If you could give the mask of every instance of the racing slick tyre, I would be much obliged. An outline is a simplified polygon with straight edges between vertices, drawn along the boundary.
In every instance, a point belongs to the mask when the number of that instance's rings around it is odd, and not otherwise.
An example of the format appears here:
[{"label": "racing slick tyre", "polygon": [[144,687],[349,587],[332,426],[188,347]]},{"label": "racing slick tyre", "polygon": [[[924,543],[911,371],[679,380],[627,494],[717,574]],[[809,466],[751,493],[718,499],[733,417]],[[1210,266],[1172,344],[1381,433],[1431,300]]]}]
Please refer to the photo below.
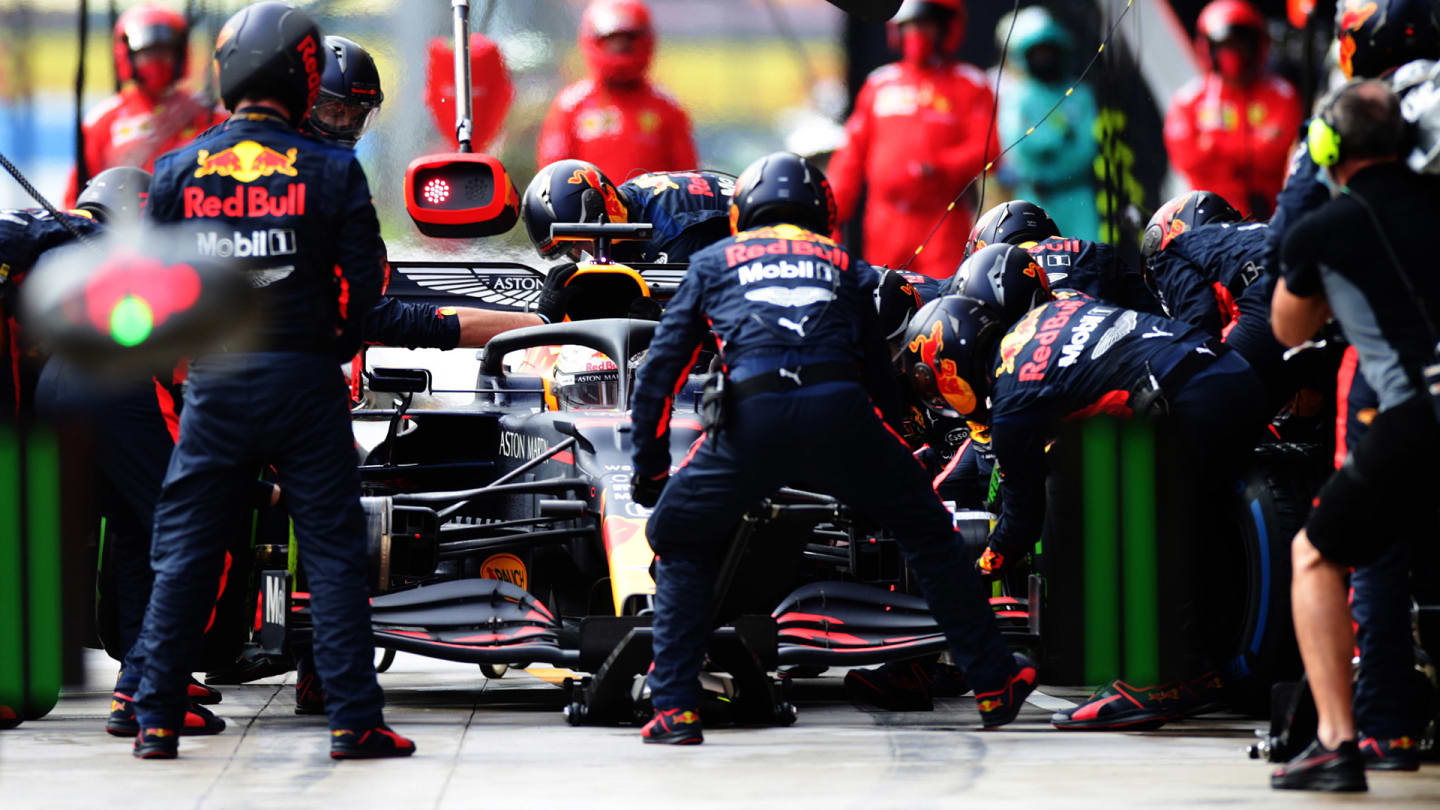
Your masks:
[{"label": "racing slick tyre", "polygon": [[1328,455],[1318,444],[1270,443],[1257,446],[1245,475],[1237,485],[1238,500],[1232,512],[1233,531],[1219,531],[1215,537],[1213,587],[1206,591],[1206,612],[1215,618],[1216,655],[1226,682],[1226,699],[1235,710],[1267,716],[1272,683],[1296,679],[1302,670],[1291,619],[1290,598],[1290,545],[1296,533],[1302,528],[1314,496],[1329,473]]},{"label": "racing slick tyre", "polygon": [[505,664],[489,664],[483,663],[478,666],[486,679],[500,679],[504,677],[509,670],[509,666]]},{"label": "racing slick tyre", "polygon": [[395,659],[396,651],[392,648],[382,648],[382,654],[380,660],[375,666],[377,674],[385,673],[392,665]]}]

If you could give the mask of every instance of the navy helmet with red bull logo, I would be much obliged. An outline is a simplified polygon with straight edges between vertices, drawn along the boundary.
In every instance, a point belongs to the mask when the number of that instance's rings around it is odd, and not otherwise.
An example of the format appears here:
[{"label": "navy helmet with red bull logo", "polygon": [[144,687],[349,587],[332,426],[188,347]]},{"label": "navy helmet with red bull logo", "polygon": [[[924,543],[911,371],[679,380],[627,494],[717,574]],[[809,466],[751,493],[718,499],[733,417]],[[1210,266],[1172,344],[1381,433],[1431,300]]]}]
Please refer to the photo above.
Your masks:
[{"label": "navy helmet with red bull logo", "polygon": [[232,113],[244,97],[275,99],[285,106],[292,124],[298,127],[319,98],[324,63],[320,28],[309,15],[284,2],[266,1],[246,6],[229,18],[217,36],[215,56],[222,102]]},{"label": "navy helmet with red bull logo", "polygon": [[1008,324],[1018,320],[1028,311],[1052,299],[1046,273],[1025,249],[1012,244],[993,244],[979,250],[963,262],[952,281],[949,292],[977,300],[988,305]]},{"label": "navy helmet with red bull logo", "polygon": [[743,171],[737,181],[729,210],[732,234],[765,225],[790,224],[827,236],[833,231],[837,217],[835,199],[829,183],[822,172],[805,158],[791,152],[775,152],[756,160]]},{"label": "navy helmet with red bull logo", "polygon": [[1060,235],[1060,230],[1053,220],[1040,206],[1025,200],[1012,200],[993,207],[980,217],[970,233],[966,248],[966,257],[987,246],[1001,243],[1017,245],[1027,242],[1035,242]]},{"label": "navy helmet with red bull logo", "polygon": [[384,99],[380,76],[372,56],[362,47],[353,41],[340,36],[326,36],[323,40],[324,65],[319,96],[302,128],[306,131],[332,141],[354,147],[369,129],[378,115]]},{"label": "navy helmet with red bull logo", "polygon": [[1346,78],[1378,78],[1414,59],[1440,59],[1440,13],[1434,0],[1339,0],[1336,5],[1335,28],[1339,52],[1339,67]]},{"label": "navy helmet with red bull logo", "polygon": [[1210,223],[1239,222],[1244,216],[1217,193],[1193,189],[1167,201],[1156,211],[1147,224],[1142,238],[1141,257],[1147,259],[1165,249],[1173,238],[1184,232]]},{"label": "navy helmet with red bull logo", "polygon": [[592,163],[575,159],[565,159],[550,164],[540,169],[525,190],[521,204],[521,216],[531,243],[543,258],[555,258],[566,251],[566,244],[552,237],[551,226],[556,223],[594,224],[630,222],[630,214],[626,199],[615,185]]},{"label": "navy helmet with red bull logo", "polygon": [[906,331],[906,343],[902,360],[911,392],[931,413],[939,417],[964,418],[982,424],[988,424],[991,371],[988,366],[1008,326],[986,303],[961,296],[947,295],[929,303],[915,315]]}]

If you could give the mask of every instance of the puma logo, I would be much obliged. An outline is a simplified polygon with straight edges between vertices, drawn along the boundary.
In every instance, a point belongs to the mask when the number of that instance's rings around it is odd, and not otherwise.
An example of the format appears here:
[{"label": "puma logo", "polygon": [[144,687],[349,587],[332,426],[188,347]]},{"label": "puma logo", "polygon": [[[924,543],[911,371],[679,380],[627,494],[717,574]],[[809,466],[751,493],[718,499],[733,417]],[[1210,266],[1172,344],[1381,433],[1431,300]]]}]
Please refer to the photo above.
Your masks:
[{"label": "puma logo", "polygon": [[780,317],[777,322],[780,326],[795,331],[801,338],[805,337],[804,325],[810,316],[804,316],[798,323],[784,317]]},{"label": "puma logo", "polygon": [[793,380],[797,387],[803,385],[802,381],[798,373],[784,368],[777,369],[777,373],[780,377]]}]

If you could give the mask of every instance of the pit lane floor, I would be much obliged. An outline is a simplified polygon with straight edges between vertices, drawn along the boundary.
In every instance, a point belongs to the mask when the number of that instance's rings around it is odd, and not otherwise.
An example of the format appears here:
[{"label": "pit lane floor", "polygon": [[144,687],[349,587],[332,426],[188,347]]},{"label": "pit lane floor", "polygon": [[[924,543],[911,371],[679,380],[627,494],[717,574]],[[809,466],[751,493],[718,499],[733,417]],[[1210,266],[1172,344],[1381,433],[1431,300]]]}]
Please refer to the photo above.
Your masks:
[{"label": "pit lane floor", "polygon": [[[137,762],[129,756],[130,743],[103,734],[109,691],[101,686],[68,692],[52,715],[0,733],[0,808],[25,808],[447,808],[478,807],[606,808],[775,807],[783,810],[912,807],[1096,807],[1219,804],[1237,807],[1313,807],[1356,802],[1385,807],[1440,807],[1440,765],[1428,765],[1418,774],[1371,774],[1368,797],[1280,793],[1268,789],[1268,765],[1245,758],[1256,722],[1236,717],[1206,717],[1147,733],[1061,733],[1047,723],[1052,709],[1082,695],[1078,689],[1045,688],[1015,723],[997,732],[980,732],[972,699],[941,700],[933,713],[891,713],[862,711],[844,699],[838,677],[801,681],[796,695],[801,717],[793,728],[707,730],[705,745],[681,748],[641,745],[635,728],[571,728],[560,715],[564,692],[529,674],[513,672],[498,681],[484,681],[476,667],[401,655],[381,681],[387,692],[389,722],[418,742],[418,753],[408,761],[331,762],[324,719],[293,715],[293,676],[224,689],[224,702],[214,708],[231,724],[219,737],[184,738],[178,762]],[[90,653],[91,684],[112,684],[115,665],[98,653]]]}]

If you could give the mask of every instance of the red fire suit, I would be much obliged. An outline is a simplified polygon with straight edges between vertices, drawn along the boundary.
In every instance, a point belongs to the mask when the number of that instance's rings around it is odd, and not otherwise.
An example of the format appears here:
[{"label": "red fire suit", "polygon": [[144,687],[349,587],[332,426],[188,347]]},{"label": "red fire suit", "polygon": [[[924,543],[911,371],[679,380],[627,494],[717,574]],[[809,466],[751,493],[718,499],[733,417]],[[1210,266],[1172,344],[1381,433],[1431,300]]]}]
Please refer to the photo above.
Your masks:
[{"label": "red fire suit", "polygon": [[587,78],[565,88],[552,104],[541,130],[537,148],[537,165],[543,166],[560,159],[574,158],[594,163],[616,185],[639,173],[657,171],[680,171],[698,168],[698,159],[688,116],[675,100],[646,81],[624,86],[607,84]]},{"label": "red fire suit", "polygon": [[[866,260],[877,265],[900,266],[925,239],[957,192],[983,168],[987,151],[992,160],[1000,150],[992,123],[993,95],[982,72],[969,64],[946,63],[926,68],[903,62],[883,66],[870,75],[858,96],[854,111],[846,125],[847,142],[832,158],[827,172],[835,194],[840,222],[853,216],[863,187],[867,194],[863,222],[864,251]],[[973,218],[968,202],[959,203],[939,231],[909,268],[935,278],[950,278],[960,264]]]},{"label": "red fire suit", "polygon": [[1297,136],[1302,117],[1300,98],[1292,86],[1279,76],[1263,75],[1248,86],[1225,81],[1216,73],[1208,73],[1189,82],[1175,93],[1165,119],[1164,137],[1171,165],[1182,173],[1186,187],[1216,192],[1247,216],[1266,218],[1273,211],[1276,197],[1284,182],[1290,148]]},{"label": "red fire suit", "polygon": [[[199,96],[175,87],[158,100],[146,95],[133,85],[127,85],[121,91],[90,110],[84,122],[85,154],[86,170],[91,177],[106,169],[118,166],[132,166],[152,172],[154,158],[185,144],[210,127],[224,120],[227,114],[207,103]],[[72,171],[65,197],[65,207],[72,207],[80,190],[76,173]]]}]

